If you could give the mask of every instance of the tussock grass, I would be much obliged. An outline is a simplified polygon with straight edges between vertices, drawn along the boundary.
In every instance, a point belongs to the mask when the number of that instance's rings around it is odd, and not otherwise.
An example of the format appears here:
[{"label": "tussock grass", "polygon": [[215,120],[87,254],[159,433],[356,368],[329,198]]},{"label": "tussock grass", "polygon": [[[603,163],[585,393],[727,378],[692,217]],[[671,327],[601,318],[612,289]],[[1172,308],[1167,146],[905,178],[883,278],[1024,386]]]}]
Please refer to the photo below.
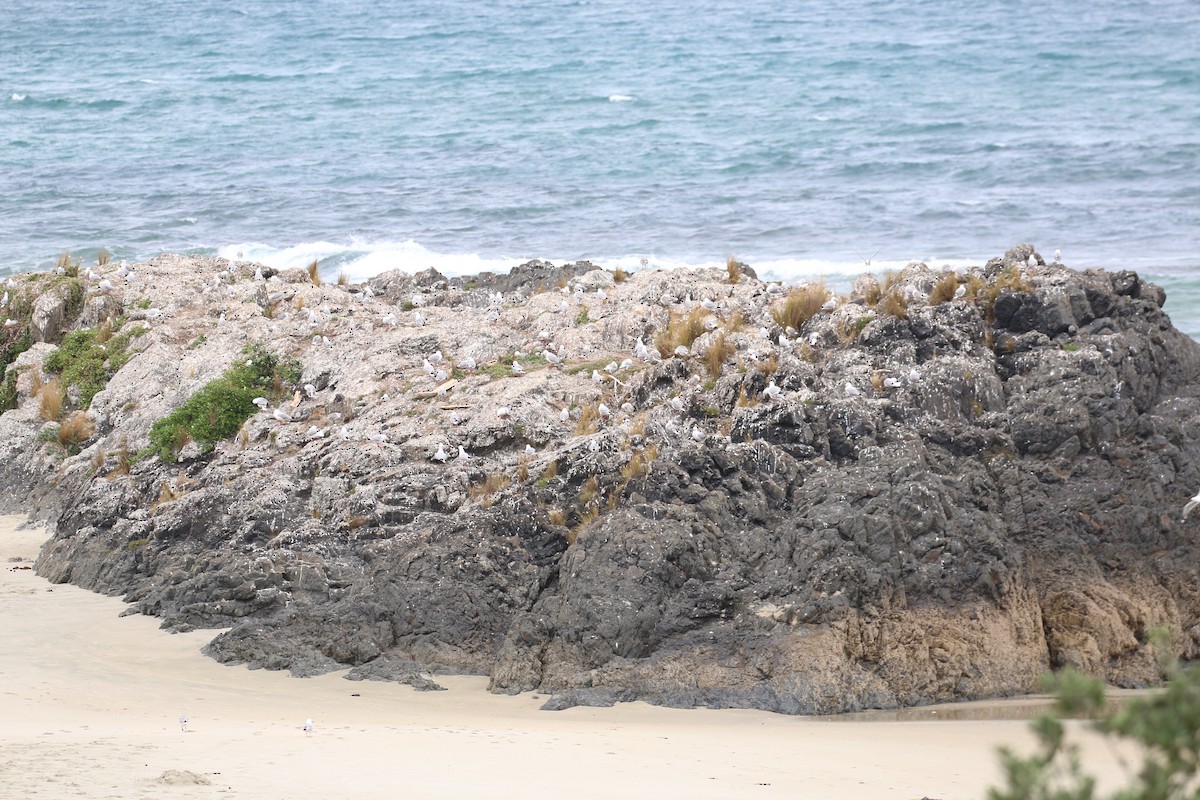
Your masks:
[{"label": "tussock grass", "polygon": [[619,266],[614,269],[613,278],[615,283],[623,283],[628,277],[628,273]]},{"label": "tussock grass", "polygon": [[907,301],[899,287],[891,287],[884,296],[882,300],[878,303],[877,310],[882,313],[901,319],[907,319],[908,313],[908,306]]},{"label": "tussock grass", "polygon": [[759,404],[759,399],[750,397],[743,385],[739,390],[739,395],[736,402],[736,406],[744,408],[753,407]]},{"label": "tussock grass", "polygon": [[561,526],[565,524],[566,517],[563,509],[559,507],[552,507],[547,510],[547,518],[551,525]]},{"label": "tussock grass", "polygon": [[784,299],[771,308],[770,314],[779,326],[800,330],[804,323],[820,312],[829,295],[822,280],[817,283],[793,288]]},{"label": "tussock grass", "polygon": [[726,265],[727,279],[730,284],[738,284],[742,276],[741,266],[735,255],[730,255],[727,259]]},{"label": "tussock grass", "polygon": [[56,421],[61,414],[64,401],[64,392],[59,380],[55,378],[42,386],[39,395],[39,414],[42,419],[49,422]]},{"label": "tussock grass", "polygon": [[653,462],[657,459],[658,451],[656,446],[652,444],[633,453],[630,459],[621,469],[621,481],[626,484],[635,479],[642,478],[649,474]]},{"label": "tussock grass", "polygon": [[349,283],[349,279],[347,275],[344,270],[340,270],[338,274],[337,279],[337,286],[347,286]]},{"label": "tussock grass", "polygon": [[599,426],[600,416],[598,409],[599,403],[590,403],[582,408],[574,429],[574,433],[579,436],[592,434],[597,432]]},{"label": "tussock grass", "polygon": [[539,487],[545,487],[557,476],[558,470],[558,462],[554,459],[543,471],[536,482]]},{"label": "tussock grass", "polygon": [[105,267],[111,262],[111,254],[106,248],[101,248],[97,254],[97,267]]},{"label": "tussock grass", "polygon": [[568,546],[573,546],[577,540],[579,535],[599,516],[599,510],[596,508],[591,508],[580,515],[576,523],[568,532],[566,538]]},{"label": "tussock grass", "polygon": [[599,479],[594,475],[588,478],[582,485],[577,499],[579,506],[585,509],[593,504],[597,500],[599,492]]},{"label": "tussock grass", "polygon": [[706,309],[698,306],[687,313],[671,312],[669,318],[667,327],[655,335],[654,342],[660,355],[664,358],[670,358],[679,346],[684,346],[690,349],[695,340],[706,332],[705,320],[709,315]]},{"label": "tussock grass", "polygon": [[322,286],[322,280],[319,271],[319,260],[315,259],[308,265],[307,270],[310,280],[313,285],[318,287]]},{"label": "tussock grass", "polygon": [[939,279],[930,293],[929,300],[930,305],[938,305],[953,300],[959,285],[957,273],[949,272]]},{"label": "tussock grass", "polygon": [[704,354],[703,361],[711,377],[716,380],[720,375],[725,361],[735,353],[735,347],[727,341],[724,332],[717,334]]},{"label": "tussock grass", "polygon": [[748,322],[744,314],[740,311],[734,310],[724,322],[723,326],[725,330],[731,333],[740,332],[747,328]]},{"label": "tussock grass", "polygon": [[773,375],[779,369],[779,360],[777,354],[773,353],[765,359],[761,359],[758,363],[758,368],[764,375],[769,376]]},{"label": "tussock grass", "polygon": [[527,481],[529,477],[529,469],[530,457],[523,454],[518,458],[517,475],[517,481],[523,483]]},{"label": "tussock grass", "polygon": [[76,411],[66,418],[59,427],[57,435],[59,444],[68,450],[75,448],[89,440],[96,434],[96,424],[89,414],[83,411]]}]

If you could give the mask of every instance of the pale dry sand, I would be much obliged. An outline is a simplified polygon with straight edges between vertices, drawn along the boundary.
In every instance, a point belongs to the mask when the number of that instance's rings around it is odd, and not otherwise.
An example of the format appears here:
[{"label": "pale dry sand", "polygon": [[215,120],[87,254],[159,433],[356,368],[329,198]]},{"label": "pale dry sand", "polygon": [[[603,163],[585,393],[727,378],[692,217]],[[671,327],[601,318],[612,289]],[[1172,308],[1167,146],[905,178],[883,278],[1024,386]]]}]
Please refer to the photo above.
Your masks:
[{"label": "pale dry sand", "polygon": [[[834,721],[797,718],[752,711],[671,710],[635,703],[611,708],[542,712],[538,695],[504,697],[487,694],[485,678],[437,678],[450,691],[421,693],[400,685],[346,681],[339,674],[310,679],[220,665],[197,652],[213,632],[172,635],[159,630],[157,620],[140,616],[119,617],[123,603],[66,585],[53,586],[18,565],[31,563],[46,535],[43,530],[19,529],[23,517],[0,517],[0,793],[15,798],[205,798],[222,796],[288,800],[355,798],[627,798],[981,798],[999,774],[994,749],[1000,743],[1029,746],[1026,722],[1011,720],[938,721],[933,707],[919,721]],[[1091,741],[1087,763],[1112,776],[1122,774],[1107,745]],[[943,717],[974,707],[984,717],[1012,704],[941,707]],[[164,783],[159,777],[172,769],[180,772],[185,783]],[[301,731],[306,717],[316,722],[311,737]],[[189,732],[182,732],[177,719],[187,713]],[[192,774],[211,784],[187,784]]]}]

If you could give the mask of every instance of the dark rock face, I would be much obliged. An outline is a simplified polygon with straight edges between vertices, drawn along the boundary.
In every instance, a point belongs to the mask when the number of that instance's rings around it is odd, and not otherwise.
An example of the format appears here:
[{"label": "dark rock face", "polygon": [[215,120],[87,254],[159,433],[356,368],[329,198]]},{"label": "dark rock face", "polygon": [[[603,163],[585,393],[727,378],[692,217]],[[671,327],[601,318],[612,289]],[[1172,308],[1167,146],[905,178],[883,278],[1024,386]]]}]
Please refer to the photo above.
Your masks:
[{"label": "dark rock face", "polygon": [[[1159,624],[1174,630],[1179,655],[1200,658],[1200,553],[1193,521],[1181,525],[1177,510],[1200,483],[1200,346],[1175,330],[1161,310],[1162,292],[1131,273],[1078,273],[1050,266],[985,300],[982,293],[935,305],[914,297],[904,318],[855,307],[812,318],[788,348],[745,334],[737,347],[745,369],[727,366],[704,392],[686,388],[698,365],[669,358],[627,376],[623,397],[649,412],[642,426],[566,435],[534,414],[472,435],[472,465],[444,468],[414,446],[386,459],[361,457],[345,442],[268,450],[265,430],[249,430],[250,449],[223,448],[178,466],[143,459],[121,483],[69,472],[52,491],[63,512],[36,568],[47,577],[118,595],[175,628],[228,627],[207,649],[215,659],[307,675],[353,666],[352,677],[424,683],[419,671],[489,673],[493,692],[551,692],[548,709],[640,699],[677,706],[754,707],[789,713],[824,713],[1029,692],[1046,668],[1073,665],[1123,686],[1142,686],[1160,677],[1148,631]],[[528,440],[555,452],[555,473],[535,472],[480,498],[485,461]],[[478,285],[505,292],[556,286],[562,277],[535,263]],[[440,276],[392,276],[372,282],[396,303],[415,291],[452,291]],[[1041,259],[1022,245],[980,272],[985,282]],[[191,487],[152,509],[149,503],[168,476]],[[915,266],[903,277],[914,286],[932,282]],[[682,389],[688,401],[678,413],[666,403]],[[769,347],[775,371],[750,351]],[[784,391],[776,400],[762,398],[769,382]],[[633,457],[654,447],[644,470]]]}]

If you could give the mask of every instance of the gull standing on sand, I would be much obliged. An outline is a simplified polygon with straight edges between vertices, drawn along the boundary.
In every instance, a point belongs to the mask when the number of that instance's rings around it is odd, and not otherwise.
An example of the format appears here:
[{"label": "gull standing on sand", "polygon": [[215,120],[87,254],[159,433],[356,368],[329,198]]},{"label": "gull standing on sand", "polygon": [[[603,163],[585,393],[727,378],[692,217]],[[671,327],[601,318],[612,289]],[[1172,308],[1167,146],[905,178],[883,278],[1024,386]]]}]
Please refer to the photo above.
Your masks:
[{"label": "gull standing on sand", "polygon": [[189,719],[186,713],[179,717],[179,722],[182,732],[188,732]]},{"label": "gull standing on sand", "polygon": [[311,736],[314,728],[313,720],[310,718],[305,721],[303,728],[306,736]]}]

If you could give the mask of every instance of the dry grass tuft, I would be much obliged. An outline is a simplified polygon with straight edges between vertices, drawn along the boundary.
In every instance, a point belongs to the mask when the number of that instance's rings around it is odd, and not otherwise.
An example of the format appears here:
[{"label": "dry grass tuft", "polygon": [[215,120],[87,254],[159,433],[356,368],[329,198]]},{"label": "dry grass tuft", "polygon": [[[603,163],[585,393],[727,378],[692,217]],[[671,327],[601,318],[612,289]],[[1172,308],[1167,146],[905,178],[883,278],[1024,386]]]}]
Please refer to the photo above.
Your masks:
[{"label": "dry grass tuft", "polygon": [[347,528],[352,531],[362,527],[368,524],[370,520],[367,516],[360,515],[356,515],[348,518],[346,521]]},{"label": "dry grass tuft", "polygon": [[731,255],[727,258],[726,267],[729,284],[737,284],[740,280],[742,276],[741,266],[735,255]]},{"label": "dry grass tuft", "polygon": [[644,436],[646,432],[646,426],[648,419],[648,412],[643,412],[633,417],[628,430],[628,436],[635,437]]},{"label": "dry grass tuft", "polygon": [[304,295],[297,295],[295,300],[294,307],[296,312],[302,311],[305,307],[306,303]]},{"label": "dry grass tuft", "polygon": [[347,275],[344,270],[340,270],[338,274],[337,279],[337,286],[347,286],[349,283],[349,279]]},{"label": "dry grass tuft", "polygon": [[882,392],[884,387],[883,383],[886,371],[877,369],[872,372],[870,378],[870,383],[876,392]]},{"label": "dry grass tuft", "polygon": [[723,326],[725,330],[732,333],[742,331],[747,327],[748,323],[747,319],[741,311],[733,311],[725,321]]},{"label": "dry grass tuft", "polygon": [[932,305],[938,305],[953,300],[959,285],[958,277],[956,273],[952,272],[947,272],[942,278],[938,280],[929,296],[929,303]]},{"label": "dry grass tuft", "polygon": [[524,483],[529,479],[529,466],[531,459],[528,455],[523,454],[518,457],[517,478],[518,482]]},{"label": "dry grass tuft", "polygon": [[101,248],[97,254],[97,266],[102,267],[107,266],[111,260],[111,254],[107,249]]},{"label": "dry grass tuft", "polygon": [[735,347],[727,341],[724,332],[717,334],[706,351],[703,358],[705,365],[710,375],[714,380],[720,376],[725,361],[735,353]]},{"label": "dry grass tuft", "polygon": [[322,285],[322,281],[319,271],[319,260],[315,259],[308,265],[307,270],[308,274],[313,285],[319,287]]},{"label": "dry grass tuft", "polygon": [[484,508],[488,508],[493,504],[495,494],[511,485],[511,480],[508,476],[496,473],[487,476],[484,481],[471,487],[468,491],[468,496],[474,499],[479,499]]},{"label": "dry grass tuft", "polygon": [[600,416],[598,409],[599,403],[592,403],[585,406],[581,409],[579,418],[575,426],[574,431],[575,435],[589,435],[597,432],[599,426]]},{"label": "dry grass tuft", "polygon": [[883,294],[883,289],[881,285],[878,281],[874,281],[869,284],[864,292],[863,299],[865,305],[870,308],[874,308],[882,298]]},{"label": "dry grass tuft", "polygon": [[877,306],[877,310],[884,314],[890,315],[899,319],[907,319],[907,301],[904,296],[902,291],[897,287],[891,287]]},{"label": "dry grass tuft", "polygon": [[77,410],[64,420],[59,427],[57,436],[59,444],[66,448],[77,447],[92,438],[95,434],[97,429],[95,423],[87,412]]},{"label": "dry grass tuft", "polygon": [[165,480],[160,482],[160,491],[157,499],[153,504],[155,507],[172,501],[176,498],[176,494],[172,489],[169,483]]},{"label": "dry grass tuft", "polygon": [[578,503],[582,508],[586,508],[592,505],[598,496],[599,488],[599,482],[597,477],[594,475],[588,478],[582,485],[578,499]]},{"label": "dry grass tuft", "polygon": [[1035,293],[1035,287],[1016,269],[1010,266],[1001,271],[993,282],[983,287],[982,294],[983,305],[990,312],[1000,294],[1006,291],[1021,293]]},{"label": "dry grass tuft", "polygon": [[538,483],[542,485],[546,485],[557,476],[558,468],[557,460],[554,460],[544,469],[538,479]]},{"label": "dry grass tuft", "polygon": [[777,354],[773,353],[770,356],[758,362],[758,368],[764,375],[769,376],[774,374],[779,369],[779,360]]},{"label": "dry grass tuft", "polygon": [[579,534],[583,532],[599,515],[599,509],[592,508],[581,514],[575,526],[570,529],[567,534],[566,539],[568,546],[574,545],[578,538]]},{"label": "dry grass tuft", "polygon": [[547,510],[548,521],[552,524],[557,526],[561,526],[565,524],[565,513],[563,509],[558,507],[553,507]]},{"label": "dry grass tuft", "polygon": [[759,400],[756,398],[751,398],[743,385],[740,390],[738,398],[736,402],[736,407],[753,407],[759,404]]},{"label": "dry grass tuft", "polygon": [[60,381],[56,377],[42,386],[39,395],[39,412],[42,419],[46,421],[56,421],[61,414],[64,401],[64,393]]},{"label": "dry grass tuft", "polygon": [[820,312],[829,295],[822,280],[815,284],[810,284],[792,289],[784,299],[771,309],[771,317],[781,326],[800,330],[804,323]]},{"label": "dry grass tuft", "polygon": [[623,283],[628,277],[628,273],[619,266],[614,269],[613,278],[615,283]]},{"label": "dry grass tuft", "polygon": [[122,434],[119,440],[117,449],[114,453],[117,462],[115,467],[110,471],[106,477],[110,479],[121,475],[125,475],[129,473],[131,465],[130,453],[128,447],[128,443],[126,435]]},{"label": "dry grass tuft", "polygon": [[972,298],[978,298],[985,288],[986,284],[982,277],[977,274],[970,274],[966,283],[966,296]]},{"label": "dry grass tuft", "polygon": [[644,477],[650,473],[652,463],[657,459],[658,451],[656,446],[651,444],[633,453],[629,461],[622,467],[621,474],[622,481],[627,484],[632,480]]},{"label": "dry grass tuft", "polygon": [[705,320],[709,315],[707,311],[700,306],[685,314],[671,311],[667,327],[656,335],[654,341],[656,347],[663,358],[670,358],[679,346],[684,346],[690,349],[695,340],[706,332]]}]

